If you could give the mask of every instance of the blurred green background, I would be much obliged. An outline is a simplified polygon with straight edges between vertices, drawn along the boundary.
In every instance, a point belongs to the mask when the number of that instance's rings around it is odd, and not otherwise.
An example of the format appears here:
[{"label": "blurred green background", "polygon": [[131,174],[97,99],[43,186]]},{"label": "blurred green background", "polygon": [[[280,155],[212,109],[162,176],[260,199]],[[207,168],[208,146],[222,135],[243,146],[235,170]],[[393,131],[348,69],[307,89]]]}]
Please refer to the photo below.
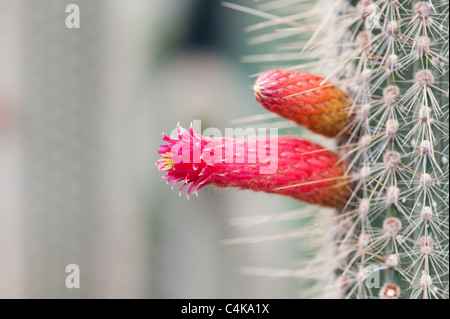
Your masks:
[{"label": "blurred green background", "polygon": [[[238,268],[248,266],[295,268],[300,257],[301,242],[294,240],[271,241],[258,244],[224,245],[220,241],[229,238],[278,234],[294,230],[300,222],[274,223],[252,228],[242,228],[229,225],[231,218],[283,213],[301,206],[291,199],[242,191],[206,188],[188,200],[166,185],[155,165],[162,132],[169,134],[179,121],[186,128],[193,119],[202,120],[202,128],[217,127],[223,132],[232,120],[266,112],[254,101],[251,87],[254,80],[250,75],[283,64],[274,62],[249,64],[242,62],[242,56],[272,52],[278,43],[248,45],[248,40],[265,32],[245,33],[244,28],[265,19],[226,8],[217,0],[40,0],[0,0],[0,298],[289,298],[298,296],[299,284],[296,280],[243,275]],[[67,264],[78,264],[81,272],[81,286],[78,290],[65,288]],[[81,29],[68,29],[65,25],[67,4],[78,4],[81,15]],[[237,1],[250,8],[272,1]]]}]

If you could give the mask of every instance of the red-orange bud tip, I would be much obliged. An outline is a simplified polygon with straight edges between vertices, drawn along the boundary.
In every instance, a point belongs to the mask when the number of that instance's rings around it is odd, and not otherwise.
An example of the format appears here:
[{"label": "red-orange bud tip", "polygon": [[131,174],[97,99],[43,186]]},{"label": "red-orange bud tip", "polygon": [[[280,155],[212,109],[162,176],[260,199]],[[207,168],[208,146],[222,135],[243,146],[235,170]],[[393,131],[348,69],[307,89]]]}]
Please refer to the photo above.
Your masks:
[{"label": "red-orange bud tip", "polygon": [[345,93],[337,87],[332,85],[319,76],[303,72],[273,70],[261,74],[254,84],[254,92],[256,100],[268,110],[297,123],[317,133],[329,137],[333,137],[342,134],[349,122],[349,101]]}]

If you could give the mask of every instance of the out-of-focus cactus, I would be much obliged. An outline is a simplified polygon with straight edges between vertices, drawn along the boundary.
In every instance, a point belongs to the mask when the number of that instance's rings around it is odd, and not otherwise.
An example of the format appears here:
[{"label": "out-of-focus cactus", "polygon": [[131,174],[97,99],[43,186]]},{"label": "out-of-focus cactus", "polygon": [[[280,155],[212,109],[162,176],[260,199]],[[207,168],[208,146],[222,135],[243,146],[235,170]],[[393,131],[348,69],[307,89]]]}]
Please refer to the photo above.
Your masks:
[{"label": "out-of-focus cactus", "polygon": [[[448,298],[449,259],[448,222],[449,177],[448,172],[448,108],[448,2],[443,0],[416,1],[406,0],[353,1],[345,0],[320,0],[308,13],[303,9],[309,2],[296,1],[279,3],[281,14],[275,14],[276,2],[262,4],[259,9],[245,9],[239,5],[228,3],[224,5],[267,18],[267,22],[252,26],[251,31],[287,24],[286,37],[307,32],[310,36],[307,42],[284,46],[298,51],[296,57],[310,60],[285,71],[275,70],[261,74],[254,86],[256,100],[267,109],[315,132],[335,139],[339,165],[345,164],[345,177],[339,177],[352,192],[344,205],[330,205],[337,208],[336,214],[318,228],[326,241],[307,270],[301,275],[325,284],[325,296],[345,298]],[[281,39],[280,30],[267,34],[265,39]],[[285,189],[299,187],[294,181],[288,180]],[[320,272],[310,266],[320,264],[325,271]]]}]

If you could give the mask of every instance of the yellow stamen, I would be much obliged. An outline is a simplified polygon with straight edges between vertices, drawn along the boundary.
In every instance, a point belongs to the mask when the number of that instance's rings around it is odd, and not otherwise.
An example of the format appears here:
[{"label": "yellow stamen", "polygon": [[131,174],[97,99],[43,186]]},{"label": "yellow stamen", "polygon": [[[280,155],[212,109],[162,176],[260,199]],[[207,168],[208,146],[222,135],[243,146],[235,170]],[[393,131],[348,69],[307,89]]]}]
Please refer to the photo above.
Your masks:
[{"label": "yellow stamen", "polygon": [[167,171],[172,169],[175,163],[172,161],[171,156],[172,154],[169,152],[167,152],[163,154],[162,155],[163,158],[159,161],[164,163],[164,167],[161,168],[161,170]]}]

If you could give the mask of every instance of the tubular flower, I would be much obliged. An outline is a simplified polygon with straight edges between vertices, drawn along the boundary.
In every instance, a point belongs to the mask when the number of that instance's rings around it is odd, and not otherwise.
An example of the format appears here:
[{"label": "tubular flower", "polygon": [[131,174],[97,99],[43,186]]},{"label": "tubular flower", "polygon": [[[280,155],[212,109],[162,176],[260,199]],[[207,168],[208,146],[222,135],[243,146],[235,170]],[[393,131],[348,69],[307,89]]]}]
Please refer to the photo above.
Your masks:
[{"label": "tubular flower", "polygon": [[321,85],[324,79],[318,76],[303,72],[273,70],[261,74],[254,84],[254,92],[256,100],[268,110],[297,123],[317,133],[330,137],[334,137],[343,132],[349,121],[348,111],[349,107],[349,101],[345,93],[337,87],[325,82]]},{"label": "tubular flower", "polygon": [[213,185],[219,187],[233,187],[289,196],[308,203],[331,207],[337,207],[345,203],[350,194],[347,177],[344,176],[345,165],[340,162],[336,154],[306,140],[284,137],[268,138],[249,137],[244,139],[204,137],[199,134],[194,133],[192,127],[189,132],[178,127],[178,139],[173,139],[163,134],[163,140],[167,143],[160,146],[158,153],[162,156],[157,162],[159,170],[167,173],[162,178],[173,184],[172,188],[179,182],[183,183],[180,189],[180,196],[183,189],[187,186],[187,196],[193,191],[196,195],[198,190],[207,185]]}]

